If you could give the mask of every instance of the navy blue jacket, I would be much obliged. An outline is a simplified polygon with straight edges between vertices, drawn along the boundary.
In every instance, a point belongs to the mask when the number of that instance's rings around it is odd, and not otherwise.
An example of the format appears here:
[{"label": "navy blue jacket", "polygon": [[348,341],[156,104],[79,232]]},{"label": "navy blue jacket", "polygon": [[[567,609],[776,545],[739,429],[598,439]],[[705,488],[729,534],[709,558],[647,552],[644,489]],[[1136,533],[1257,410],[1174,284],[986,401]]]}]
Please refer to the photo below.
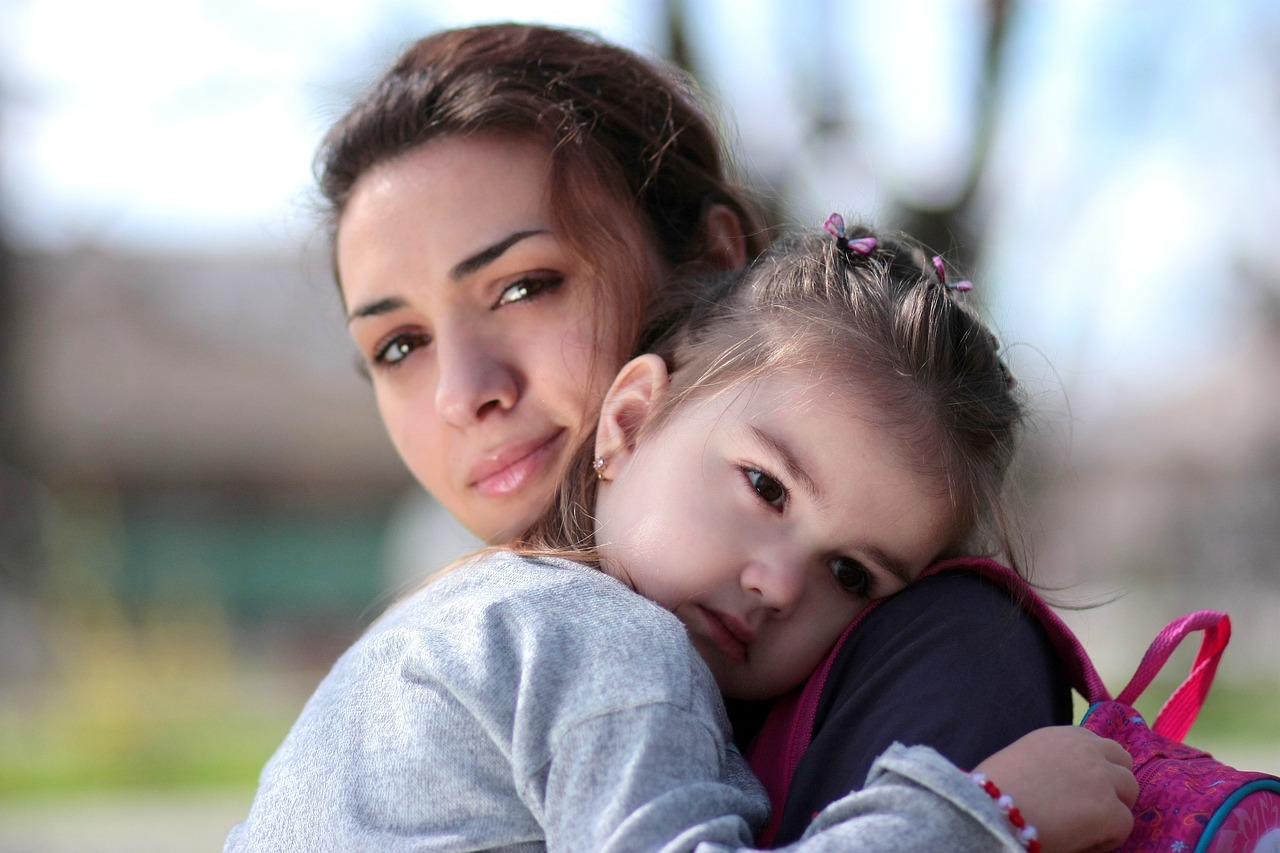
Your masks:
[{"label": "navy blue jacket", "polygon": [[893,742],[929,745],[963,769],[971,767],[1035,728],[1072,722],[1072,695],[1043,629],[1004,592],[979,576],[968,572],[947,572],[923,579],[872,610],[839,650],[819,702],[811,745],[797,766],[775,843],[779,846],[797,840],[816,812],[863,784],[874,759]]}]

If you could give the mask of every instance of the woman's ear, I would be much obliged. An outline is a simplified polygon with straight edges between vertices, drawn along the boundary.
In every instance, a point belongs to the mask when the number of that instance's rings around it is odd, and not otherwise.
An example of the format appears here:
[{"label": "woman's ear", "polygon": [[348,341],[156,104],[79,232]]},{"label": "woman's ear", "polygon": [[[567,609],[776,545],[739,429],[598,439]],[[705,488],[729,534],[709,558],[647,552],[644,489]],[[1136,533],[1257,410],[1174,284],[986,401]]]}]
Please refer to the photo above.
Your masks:
[{"label": "woman's ear", "polygon": [[705,225],[707,236],[707,259],[716,267],[725,270],[737,270],[747,266],[746,241],[744,236],[742,223],[737,213],[726,205],[717,203],[710,206],[705,217]]},{"label": "woman's ear", "polygon": [[631,360],[619,372],[605,396],[598,425],[595,446],[595,457],[604,458],[611,465],[624,459],[634,451],[639,432],[668,387],[669,375],[664,360],[655,354],[645,354]]}]

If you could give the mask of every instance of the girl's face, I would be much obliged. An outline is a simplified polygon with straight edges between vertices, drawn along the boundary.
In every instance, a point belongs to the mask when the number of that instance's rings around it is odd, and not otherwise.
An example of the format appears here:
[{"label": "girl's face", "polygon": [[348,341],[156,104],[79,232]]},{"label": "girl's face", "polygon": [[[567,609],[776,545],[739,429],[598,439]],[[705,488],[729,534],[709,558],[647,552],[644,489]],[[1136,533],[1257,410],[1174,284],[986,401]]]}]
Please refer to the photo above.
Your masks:
[{"label": "girl's face", "polygon": [[[532,141],[489,137],[439,139],[368,171],[357,183],[339,226],[336,249],[337,266],[352,335],[369,368],[380,414],[395,447],[414,476],[475,535],[492,542],[503,542],[522,532],[545,509],[574,448],[594,426],[599,402],[624,354],[617,351],[616,306],[597,302],[609,296],[553,227],[548,198],[550,159],[547,149]],[[638,230],[628,211],[617,211],[618,228]]]},{"label": "girl's face", "polygon": [[[656,433],[618,451],[606,439],[600,452],[609,460],[597,502],[597,539],[605,570],[680,617],[726,695],[745,699],[777,697],[801,682],[818,665],[852,618],[871,600],[899,591],[941,554],[956,534],[956,518],[942,485],[898,464],[896,443],[865,417],[866,403],[807,379],[784,374],[745,384],[743,389],[689,403]],[[619,387],[616,383],[604,408],[607,421]],[[638,420],[635,408],[623,417]]]}]

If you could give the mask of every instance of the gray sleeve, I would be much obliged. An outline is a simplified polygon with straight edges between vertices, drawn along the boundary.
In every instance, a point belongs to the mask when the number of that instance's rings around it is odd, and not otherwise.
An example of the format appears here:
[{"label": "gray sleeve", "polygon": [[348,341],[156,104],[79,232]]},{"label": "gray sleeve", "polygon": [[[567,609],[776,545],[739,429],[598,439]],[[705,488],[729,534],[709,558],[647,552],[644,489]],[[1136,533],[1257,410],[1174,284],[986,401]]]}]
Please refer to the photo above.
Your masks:
[{"label": "gray sleeve", "polygon": [[[874,763],[865,787],[831,804],[816,817],[800,840],[782,849],[799,853],[857,850],[861,853],[884,853],[928,850],[1025,852],[1007,820],[992,799],[955,766],[928,747],[893,745]],[[713,853],[717,848],[700,848],[698,853]]]},{"label": "gray sleeve", "polygon": [[[767,816],[767,798],[757,780],[747,772],[745,762],[725,741],[713,722],[672,704],[653,704],[595,717],[578,724],[555,746],[553,759],[545,774],[544,823],[548,851],[600,851],[691,850],[701,840],[729,849],[745,847]],[[670,846],[675,835],[690,839],[682,845]]]},{"label": "gray sleeve", "polygon": [[[705,737],[690,737],[687,713],[653,705],[642,710],[595,719],[575,730],[572,742],[560,745],[548,777],[546,828],[548,850],[649,851],[668,853],[742,853],[754,850],[749,822],[758,823],[761,816],[758,786],[752,779],[737,786],[716,780],[720,743],[715,732],[707,729]],[[803,839],[783,849],[800,853],[855,850],[861,853],[901,853],[924,850],[1023,852],[1001,810],[962,772],[929,748],[893,746],[875,763],[866,787],[837,801],[815,818]],[[746,765],[736,753],[728,752],[729,766],[718,771],[722,778],[739,778]],[[643,718],[646,734],[638,736],[637,723]]]},{"label": "gray sleeve", "polygon": [[342,659],[309,700],[288,735],[265,766],[247,818],[230,831],[223,850],[227,853],[281,850],[404,850],[412,843],[407,830],[424,811],[423,792],[441,781],[429,775],[423,759],[434,754],[414,742],[419,714],[448,711],[433,698],[434,685],[420,685],[384,677],[385,672],[373,667],[348,666],[349,656]]},{"label": "gray sleeve", "polygon": [[[865,787],[829,805],[815,818],[801,840],[781,849],[795,853],[911,853],[924,850],[945,850],[957,853],[1025,853],[1008,823],[994,802],[963,773],[928,747],[905,747],[895,744],[874,765]],[[662,848],[663,853],[744,853],[751,848],[724,843],[700,834],[703,828],[694,826]]]}]

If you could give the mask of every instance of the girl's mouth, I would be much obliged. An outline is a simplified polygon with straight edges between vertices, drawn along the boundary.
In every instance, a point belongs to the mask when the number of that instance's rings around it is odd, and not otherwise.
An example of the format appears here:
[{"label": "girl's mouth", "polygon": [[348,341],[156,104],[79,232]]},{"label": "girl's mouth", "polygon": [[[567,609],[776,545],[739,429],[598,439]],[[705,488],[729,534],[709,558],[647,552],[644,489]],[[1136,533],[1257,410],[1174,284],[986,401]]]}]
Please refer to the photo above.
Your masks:
[{"label": "girl's mouth", "polygon": [[702,614],[709,638],[721,652],[731,659],[738,662],[745,661],[750,644],[754,638],[754,632],[746,623],[734,616],[699,606],[698,611]]}]

